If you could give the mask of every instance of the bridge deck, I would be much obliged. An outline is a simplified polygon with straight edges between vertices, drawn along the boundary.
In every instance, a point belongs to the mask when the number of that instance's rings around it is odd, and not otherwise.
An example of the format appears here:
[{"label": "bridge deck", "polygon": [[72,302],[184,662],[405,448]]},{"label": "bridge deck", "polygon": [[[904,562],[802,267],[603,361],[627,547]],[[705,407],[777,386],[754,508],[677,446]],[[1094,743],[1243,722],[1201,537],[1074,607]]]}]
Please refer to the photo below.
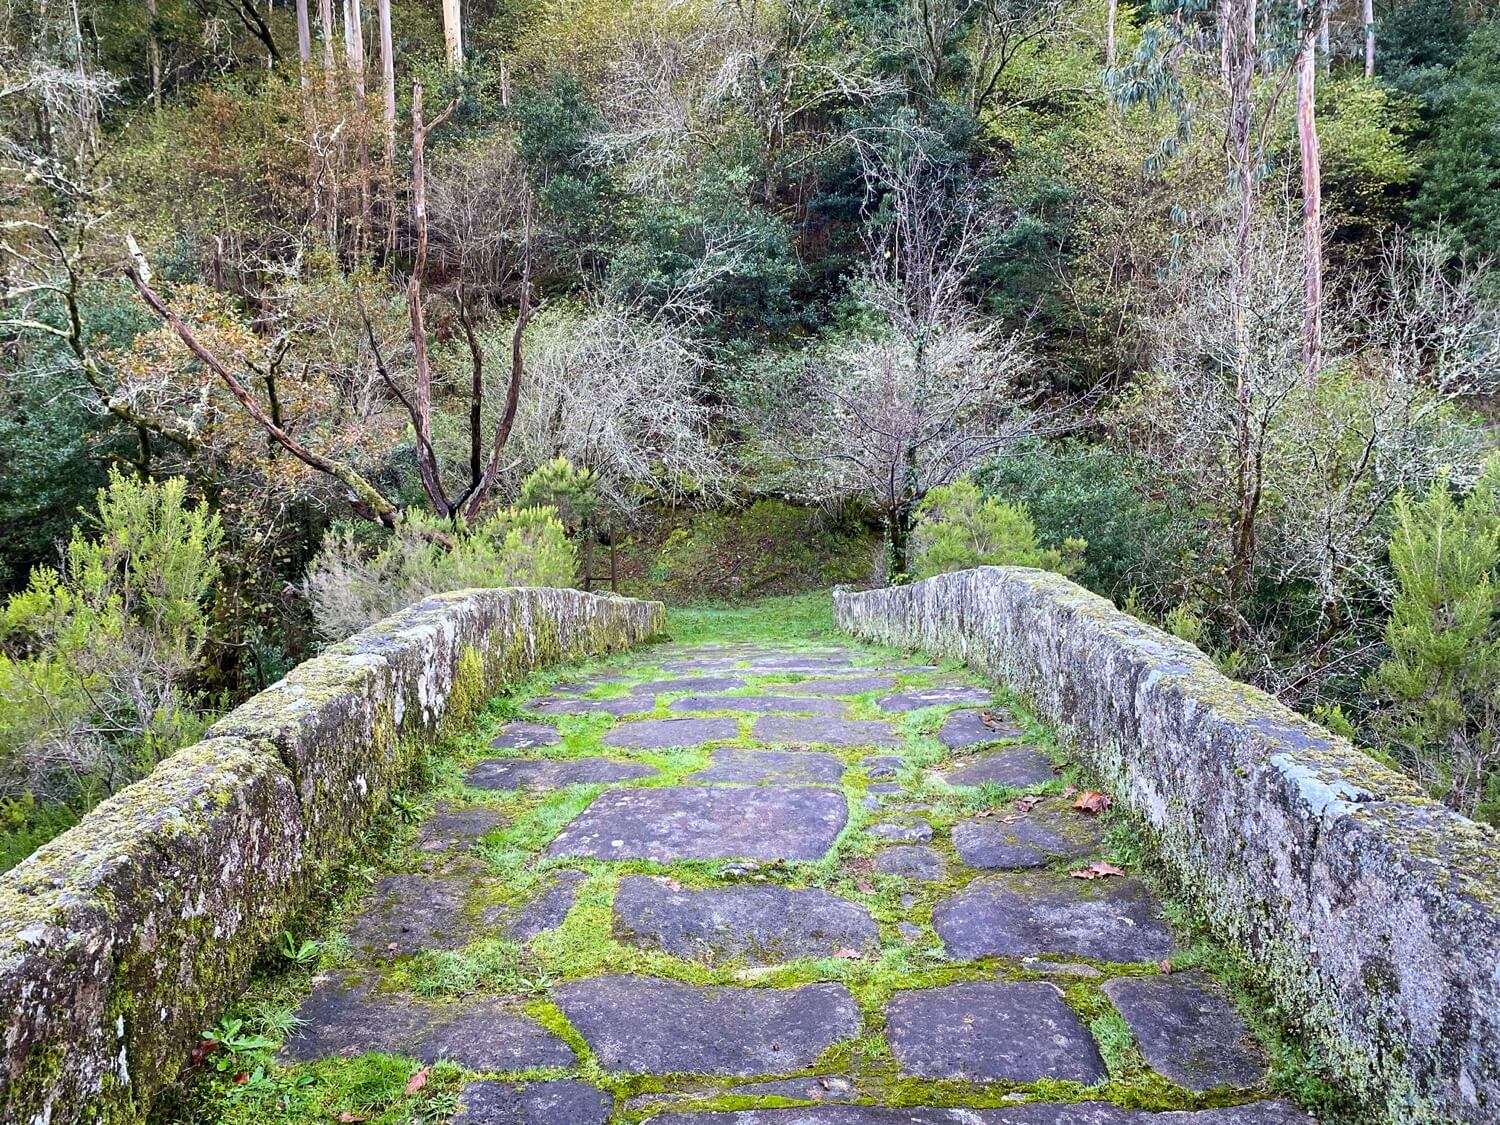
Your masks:
[{"label": "bridge deck", "polygon": [[456,1094],[454,1122],[571,1125],[611,1121],[760,1125],[959,1122],[998,1125],[1108,1125],[1152,1121],[1154,1111],[1193,1111],[1162,1120],[1203,1125],[1269,1125],[1308,1118],[1271,1092],[1266,1053],[1211,970],[1220,960],[1209,944],[1172,926],[1139,869],[1145,861],[1125,825],[1020,709],[963,675],[862,647],[811,643],[661,646],[553,684],[542,697],[491,708],[472,749],[361,899],[300,1001],[300,1025],[282,1045],[284,1065],[316,1074],[327,1059],[377,1052],[404,1057],[426,1088]]}]

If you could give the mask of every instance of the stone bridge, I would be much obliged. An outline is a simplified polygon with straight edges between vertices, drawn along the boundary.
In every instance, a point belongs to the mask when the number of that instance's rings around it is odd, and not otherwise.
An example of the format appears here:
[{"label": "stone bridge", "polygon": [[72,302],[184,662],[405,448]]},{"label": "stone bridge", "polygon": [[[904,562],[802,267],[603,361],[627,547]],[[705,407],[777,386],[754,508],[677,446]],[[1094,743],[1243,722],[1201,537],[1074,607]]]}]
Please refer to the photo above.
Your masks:
[{"label": "stone bridge", "polygon": [[[6,1030],[0,1122],[144,1121],[164,1087],[178,1103],[161,1120],[725,1125],[1275,1125],[1322,1119],[1406,1122],[1500,1120],[1500,922],[1495,838],[1269,698],[1223,679],[1199,653],[1051,574],[989,567],[886,591],[834,595],[839,637],[665,640],[660,605],[561,591],[470,591],[421,604],[304,666],[0,880],[0,1009]],[[202,1035],[226,1011],[255,1041]]]}]

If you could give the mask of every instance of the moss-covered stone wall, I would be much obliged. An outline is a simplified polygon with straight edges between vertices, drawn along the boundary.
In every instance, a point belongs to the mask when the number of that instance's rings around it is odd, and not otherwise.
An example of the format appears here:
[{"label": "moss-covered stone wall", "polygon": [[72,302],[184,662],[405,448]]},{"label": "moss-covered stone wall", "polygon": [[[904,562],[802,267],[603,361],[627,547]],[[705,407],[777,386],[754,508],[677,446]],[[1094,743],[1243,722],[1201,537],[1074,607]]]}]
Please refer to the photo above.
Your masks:
[{"label": "moss-covered stone wall", "polygon": [[1075,749],[1146,822],[1181,891],[1223,937],[1259,966],[1287,1021],[1302,1029],[1378,1120],[1394,1122],[1495,1122],[1500,1112],[1500,837],[1428,798],[1415,784],[1256,689],[1226,679],[1198,649],[1116,610],[1112,604],[1057,575],[1028,569],[990,567],[946,575],[897,589],[835,593],[835,619],[843,629],[868,640],[953,657],[1005,681],[1072,742]]},{"label": "moss-covered stone wall", "polygon": [[156,1091],[176,1074],[200,1034],[242,984],[254,959],[300,905],[320,866],[337,862],[410,768],[417,750],[450,725],[464,722],[502,684],[545,664],[624,649],[661,630],[662,604],[555,589],[469,590],[428,599],[326,651],[215,724],[205,740],[171,757],[144,780],[122,791],[0,879],[0,1122],[10,1125],[135,1122],[143,1118]]}]

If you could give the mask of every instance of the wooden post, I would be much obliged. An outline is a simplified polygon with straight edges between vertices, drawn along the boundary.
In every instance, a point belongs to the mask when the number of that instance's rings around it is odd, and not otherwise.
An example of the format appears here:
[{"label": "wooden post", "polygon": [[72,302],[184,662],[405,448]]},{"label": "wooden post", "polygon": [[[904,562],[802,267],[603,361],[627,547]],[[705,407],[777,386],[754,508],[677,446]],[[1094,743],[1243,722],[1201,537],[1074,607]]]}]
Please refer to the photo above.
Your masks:
[{"label": "wooden post", "polygon": [[610,587],[612,593],[618,593],[617,570],[617,548],[616,527],[613,520],[610,525],[610,537],[609,541],[610,555]]}]

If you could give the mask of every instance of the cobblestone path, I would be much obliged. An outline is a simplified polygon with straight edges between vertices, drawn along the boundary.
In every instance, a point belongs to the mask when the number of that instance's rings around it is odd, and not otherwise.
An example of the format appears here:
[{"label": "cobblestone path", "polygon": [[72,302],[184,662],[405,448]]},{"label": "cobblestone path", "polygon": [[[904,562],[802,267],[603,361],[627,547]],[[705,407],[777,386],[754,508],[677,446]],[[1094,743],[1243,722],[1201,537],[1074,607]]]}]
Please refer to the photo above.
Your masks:
[{"label": "cobblestone path", "polygon": [[674,1125],[958,1125],[1272,1125],[1309,1121],[1305,1111],[1267,1094],[1265,1057],[1218,984],[1198,966],[1129,862],[1131,843],[1090,801],[1043,731],[964,675],[852,647],[726,644],[658,647],[553,686],[506,721],[487,719],[480,750],[349,922],[344,967],[318,975],[282,1052],[289,1063],[380,1051],[436,1064],[458,1090],[454,1122],[470,1125],[572,1125],[648,1121]]}]

